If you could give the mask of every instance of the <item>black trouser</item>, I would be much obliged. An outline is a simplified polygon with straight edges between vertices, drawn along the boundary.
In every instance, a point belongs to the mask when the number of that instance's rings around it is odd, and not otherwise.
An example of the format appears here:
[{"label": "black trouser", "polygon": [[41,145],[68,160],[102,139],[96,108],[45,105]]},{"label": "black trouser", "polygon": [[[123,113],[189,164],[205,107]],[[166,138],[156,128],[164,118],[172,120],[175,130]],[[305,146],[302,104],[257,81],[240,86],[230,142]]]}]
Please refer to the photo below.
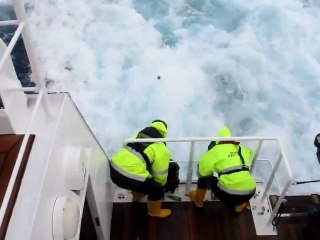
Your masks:
[{"label": "black trouser", "polygon": [[144,181],[140,181],[129,178],[121,174],[117,171],[109,164],[110,168],[110,172],[111,180],[118,186],[125,189],[146,194],[147,194],[150,201],[154,201],[162,199],[164,196],[164,189],[162,185],[156,182],[152,179],[148,178]]},{"label": "black trouser", "polygon": [[199,178],[197,184],[199,189],[211,189],[215,195],[216,196],[223,202],[228,206],[232,207],[248,202],[254,195],[255,191],[252,193],[245,195],[239,195],[227,193],[219,188],[217,185],[218,181],[217,177],[212,176],[212,177]]}]

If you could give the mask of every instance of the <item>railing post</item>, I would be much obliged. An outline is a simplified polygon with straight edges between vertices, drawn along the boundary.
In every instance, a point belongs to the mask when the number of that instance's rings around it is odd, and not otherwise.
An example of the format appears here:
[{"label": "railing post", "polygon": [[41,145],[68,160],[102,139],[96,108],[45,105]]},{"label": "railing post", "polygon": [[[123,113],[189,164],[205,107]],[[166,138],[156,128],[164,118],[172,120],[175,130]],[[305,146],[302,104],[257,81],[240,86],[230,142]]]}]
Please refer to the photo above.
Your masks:
[{"label": "railing post", "polygon": [[267,191],[268,192],[270,188],[274,177],[275,177],[275,173],[277,170],[280,164],[282,157],[282,156],[281,152],[280,152],[276,162],[273,170],[270,176],[266,187],[262,197],[261,200],[262,203],[267,195]]},{"label": "railing post", "polygon": [[285,185],[284,189],[283,189],[281,194],[277,202],[275,207],[274,208],[268,221],[268,224],[271,224],[272,221],[276,214],[277,214],[281,204],[282,203],[286,193],[291,185],[292,185],[292,181],[290,180],[289,179]]},{"label": "railing post", "polygon": [[34,81],[35,81],[38,88],[43,91],[44,95],[43,96],[44,107],[46,112],[49,116],[53,113],[50,112],[50,104],[49,99],[47,95],[47,90],[45,84],[43,75],[39,67],[38,60],[37,62],[37,57],[32,47],[32,44],[30,36],[31,36],[30,30],[27,21],[27,16],[25,11],[24,2],[25,1],[19,0],[13,0],[13,5],[17,19],[20,23],[24,23],[24,28],[21,34],[23,38],[23,40],[26,50],[30,64],[32,73],[34,76]]},{"label": "railing post", "polygon": [[187,173],[186,186],[185,191],[185,195],[188,196],[190,191],[192,180],[193,167],[194,151],[194,145],[195,145],[194,141],[192,141],[190,147],[189,159]]},{"label": "railing post", "polygon": [[24,27],[24,23],[20,23],[12,38],[3,54],[0,59],[0,73],[5,63],[9,57],[19,37],[22,32]]},{"label": "railing post", "polygon": [[256,161],[258,157],[262,144],[263,140],[259,140],[258,143],[257,148],[256,146],[256,150],[253,157],[252,163],[250,169],[250,173],[252,173],[255,167]]}]

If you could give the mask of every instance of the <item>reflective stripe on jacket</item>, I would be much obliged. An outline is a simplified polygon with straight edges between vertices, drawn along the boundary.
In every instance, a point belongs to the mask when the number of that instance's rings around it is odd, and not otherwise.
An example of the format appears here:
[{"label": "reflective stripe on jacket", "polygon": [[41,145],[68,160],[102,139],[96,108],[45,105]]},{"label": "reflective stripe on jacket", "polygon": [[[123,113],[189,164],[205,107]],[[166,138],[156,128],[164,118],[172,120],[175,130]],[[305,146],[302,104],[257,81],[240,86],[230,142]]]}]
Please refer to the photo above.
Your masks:
[{"label": "reflective stripe on jacket", "polygon": [[[215,173],[221,174],[219,178],[218,187],[224,191],[233,194],[247,194],[254,191],[256,184],[255,179],[253,179],[249,171],[244,170],[235,172],[228,174],[228,172],[238,169],[242,169],[242,162],[240,157],[238,153],[240,145],[229,143],[225,143],[221,142],[212,148],[200,157],[198,168],[199,177],[206,177],[211,176]],[[249,166],[251,162],[252,150],[246,147],[241,146],[241,154],[246,166]]]}]

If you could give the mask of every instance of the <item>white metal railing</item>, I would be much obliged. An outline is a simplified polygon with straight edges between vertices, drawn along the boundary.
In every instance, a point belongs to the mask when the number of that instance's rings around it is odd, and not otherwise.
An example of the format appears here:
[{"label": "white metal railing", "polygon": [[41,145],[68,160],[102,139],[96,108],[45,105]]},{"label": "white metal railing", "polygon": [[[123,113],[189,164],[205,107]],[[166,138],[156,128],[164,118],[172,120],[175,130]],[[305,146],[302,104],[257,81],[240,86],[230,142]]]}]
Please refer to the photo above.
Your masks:
[{"label": "white metal railing", "polygon": [[13,0],[13,4],[15,13],[17,20],[12,20],[0,21],[0,26],[5,26],[16,25],[18,26],[13,36],[3,54],[0,58],[0,73],[5,63],[9,59],[10,55],[20,36],[22,36],[34,78],[33,80],[35,81],[37,86],[36,88],[32,87],[33,88],[26,87],[7,89],[5,90],[12,91],[24,91],[37,90],[39,93],[28,124],[23,139],[16,161],[15,165],[10,178],[2,204],[0,210],[0,226],[1,226],[12,192],[14,184],[16,180],[17,174],[21,164],[31,132],[31,129],[34,123],[35,117],[37,116],[40,105],[43,104],[45,109],[45,113],[49,114],[49,102],[43,76],[42,76],[37,60],[36,56],[31,46],[30,30],[27,24],[26,14],[24,6],[24,1],[18,0]]},{"label": "white metal railing", "polygon": [[[23,32],[21,33],[23,38],[24,43],[29,60],[33,75],[34,75],[34,79],[38,87],[46,93],[47,92],[44,80],[43,74],[40,70],[40,66],[39,66],[35,52],[32,47],[30,29],[28,23],[23,0],[13,0],[13,4],[16,16],[18,21],[25,24]],[[45,94],[44,97],[45,104],[48,104],[48,100]]]},{"label": "white metal railing", "polygon": [[271,186],[274,181],[277,185],[276,173],[278,170],[281,161],[283,161],[287,175],[287,178],[284,185],[281,191],[278,185],[279,190],[281,193],[268,221],[269,226],[277,213],[284,198],[290,186],[294,184],[291,169],[287,159],[286,154],[284,150],[283,145],[280,140],[276,138],[266,137],[231,137],[227,138],[213,137],[191,137],[187,138],[163,138],[129,139],[125,139],[122,144],[125,145],[128,143],[139,142],[190,142],[190,147],[188,164],[185,195],[189,194],[192,182],[193,166],[194,159],[195,143],[198,142],[221,141],[253,141],[257,142],[250,169],[251,174],[256,166],[256,162],[259,161],[258,157],[262,147],[263,142],[270,141],[277,142],[280,150],[280,152],[273,166],[272,162],[268,159],[263,159],[260,161],[267,161],[270,163],[272,170],[261,199],[262,203],[268,195]]},{"label": "white metal railing", "polygon": [[19,21],[17,20],[8,20],[4,21],[0,21],[0,26],[4,26],[15,25],[19,25]]},{"label": "white metal railing", "polygon": [[18,39],[21,34],[24,27],[24,23],[22,22],[23,23],[19,23],[18,27],[15,32],[5,51],[0,60],[0,72],[3,67],[5,63],[8,59],[13,49],[16,44]]},{"label": "white metal railing", "polygon": [[[13,5],[15,13],[17,20],[12,20],[0,21],[0,26],[5,26],[16,25],[18,26],[4,53],[0,58],[0,73],[5,63],[9,59],[10,55],[20,36],[21,35],[23,39],[25,48],[26,50],[34,78],[32,79],[35,81],[38,91],[41,90],[44,94],[43,99],[45,110],[49,115],[49,100],[47,96],[47,90],[45,84],[43,75],[38,64],[36,55],[32,47],[31,42],[31,36],[29,27],[27,23],[27,18],[24,6],[24,0],[13,0]],[[23,86],[21,91],[27,91]]]},{"label": "white metal railing", "polygon": [[13,190],[14,184],[15,183],[19,168],[20,168],[21,162],[24,155],[29,138],[31,134],[31,130],[33,126],[34,120],[37,114],[43,96],[43,92],[41,91],[40,91],[34,108],[32,114],[27,130],[23,138],[23,140],[17,157],[15,165],[10,178],[9,183],[6,190],[0,210],[0,225],[1,227],[2,223],[8,204]]}]

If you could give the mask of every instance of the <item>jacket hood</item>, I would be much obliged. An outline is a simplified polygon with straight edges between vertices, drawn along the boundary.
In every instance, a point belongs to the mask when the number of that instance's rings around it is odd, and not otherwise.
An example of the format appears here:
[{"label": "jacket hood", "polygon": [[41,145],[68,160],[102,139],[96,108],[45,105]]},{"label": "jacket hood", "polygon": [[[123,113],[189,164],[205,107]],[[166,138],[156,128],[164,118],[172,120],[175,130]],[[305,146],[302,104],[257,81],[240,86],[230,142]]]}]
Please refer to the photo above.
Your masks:
[{"label": "jacket hood", "polygon": [[218,137],[231,137],[231,133],[228,127],[227,126],[223,126],[219,131],[218,133]]},{"label": "jacket hood", "polygon": [[156,121],[152,122],[150,126],[156,128],[159,132],[164,138],[167,136],[167,129],[166,124],[162,121],[158,120],[160,121]]}]

